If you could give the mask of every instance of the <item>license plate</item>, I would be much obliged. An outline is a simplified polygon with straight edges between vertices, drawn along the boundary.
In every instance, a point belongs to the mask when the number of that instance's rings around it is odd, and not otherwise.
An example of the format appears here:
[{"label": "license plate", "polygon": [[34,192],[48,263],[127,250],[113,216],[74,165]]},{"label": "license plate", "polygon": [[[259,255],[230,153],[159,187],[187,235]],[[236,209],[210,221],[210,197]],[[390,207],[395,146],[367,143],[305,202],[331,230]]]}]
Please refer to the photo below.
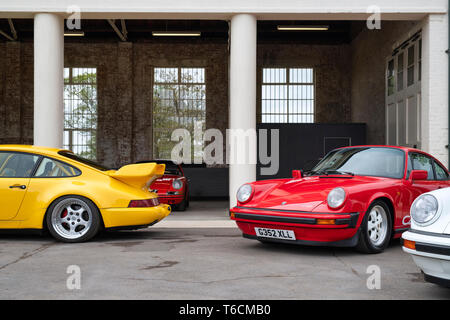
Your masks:
[{"label": "license plate", "polygon": [[257,236],[261,237],[278,239],[289,240],[296,240],[295,234],[293,231],[289,230],[276,229],[264,228],[259,228],[255,227],[255,231]]}]

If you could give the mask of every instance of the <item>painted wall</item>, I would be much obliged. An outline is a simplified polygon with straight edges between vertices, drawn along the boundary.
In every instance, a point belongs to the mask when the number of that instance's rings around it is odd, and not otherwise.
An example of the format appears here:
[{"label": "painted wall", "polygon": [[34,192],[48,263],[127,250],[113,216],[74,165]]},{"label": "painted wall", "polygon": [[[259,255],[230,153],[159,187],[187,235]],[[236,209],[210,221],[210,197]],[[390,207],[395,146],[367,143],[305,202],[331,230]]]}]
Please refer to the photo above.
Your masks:
[{"label": "painted wall", "polygon": [[35,12],[51,12],[66,13],[69,7],[75,4],[81,8],[85,18],[99,18],[99,17],[136,19],[153,18],[163,19],[167,18],[184,19],[190,18],[205,19],[217,18],[226,19],[237,13],[251,13],[257,15],[258,19],[313,19],[320,20],[325,13],[331,19],[365,19],[369,7],[376,4],[385,15],[384,19],[417,18],[422,18],[428,13],[443,13],[447,11],[448,0],[399,0],[395,1],[389,0],[379,0],[375,2],[371,0],[345,0],[341,1],[329,0],[286,0],[275,2],[271,0],[231,0],[227,1],[213,0],[193,0],[189,1],[175,0],[158,1],[138,0],[123,1],[119,0],[100,1],[84,0],[16,0],[0,2],[0,17],[14,17],[31,18]]}]

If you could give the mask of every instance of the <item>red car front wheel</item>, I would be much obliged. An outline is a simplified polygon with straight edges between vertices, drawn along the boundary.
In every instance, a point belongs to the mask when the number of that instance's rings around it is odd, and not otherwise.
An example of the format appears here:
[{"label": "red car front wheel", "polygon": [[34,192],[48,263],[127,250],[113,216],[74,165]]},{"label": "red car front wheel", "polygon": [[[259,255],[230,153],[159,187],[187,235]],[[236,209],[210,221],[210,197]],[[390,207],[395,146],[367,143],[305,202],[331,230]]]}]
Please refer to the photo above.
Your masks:
[{"label": "red car front wheel", "polygon": [[388,246],[392,233],[392,224],[391,213],[389,208],[384,201],[376,200],[370,206],[365,215],[360,228],[360,234],[357,250],[366,253],[380,253]]}]

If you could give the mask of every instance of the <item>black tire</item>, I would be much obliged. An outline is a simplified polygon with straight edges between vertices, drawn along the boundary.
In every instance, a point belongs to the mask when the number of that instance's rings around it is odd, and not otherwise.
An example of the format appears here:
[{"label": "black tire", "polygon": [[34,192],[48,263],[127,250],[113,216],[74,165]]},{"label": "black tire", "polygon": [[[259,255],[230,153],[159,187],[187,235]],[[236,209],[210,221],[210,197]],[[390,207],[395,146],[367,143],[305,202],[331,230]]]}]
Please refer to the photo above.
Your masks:
[{"label": "black tire", "polygon": [[[358,243],[356,248],[359,252],[373,254],[379,253],[383,252],[390,242],[392,235],[392,215],[391,211],[388,206],[384,201],[380,200],[375,200],[369,207],[365,215],[360,227],[360,234]],[[378,239],[374,240],[369,236],[375,231],[369,229],[369,225],[373,220],[373,216],[371,216],[371,212],[373,211],[383,217],[382,211],[384,210],[385,215],[382,219],[382,223],[386,226],[385,232],[381,232],[381,234]],[[374,237],[378,234],[376,231]]]},{"label": "black tire", "polygon": [[185,198],[184,197],[183,201],[176,205],[172,205],[172,208],[177,211],[185,211],[189,206],[189,197],[188,193],[186,193]]},{"label": "black tire", "polygon": [[[88,241],[98,233],[102,225],[99,211],[95,204],[90,200],[81,196],[69,195],[57,199],[51,204],[47,211],[45,220],[47,229],[54,238],[59,241],[69,243],[76,243]],[[73,211],[69,213],[69,206]],[[86,223],[83,228],[82,223]],[[68,234],[73,231],[73,235]],[[65,216],[64,214],[64,210],[66,210]]]},{"label": "black tire", "polygon": [[189,198],[189,194],[187,193],[185,201],[186,201],[186,208],[189,208],[189,201],[190,203]]},{"label": "black tire", "polygon": [[174,206],[176,211],[185,211],[187,207],[186,199],[183,200],[183,201],[178,204]]}]

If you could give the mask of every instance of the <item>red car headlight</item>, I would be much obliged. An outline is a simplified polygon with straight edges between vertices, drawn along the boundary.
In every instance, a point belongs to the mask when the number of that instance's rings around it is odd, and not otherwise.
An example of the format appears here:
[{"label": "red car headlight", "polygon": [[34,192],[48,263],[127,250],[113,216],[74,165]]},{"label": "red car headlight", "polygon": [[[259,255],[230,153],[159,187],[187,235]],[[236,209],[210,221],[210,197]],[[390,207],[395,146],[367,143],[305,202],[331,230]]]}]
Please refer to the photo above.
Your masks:
[{"label": "red car headlight", "polygon": [[327,202],[329,207],[335,209],[336,209],[343,205],[346,199],[346,193],[344,189],[340,187],[337,187],[330,191],[327,197]]},{"label": "red car headlight", "polygon": [[244,203],[249,201],[253,195],[254,189],[250,184],[244,184],[238,189],[237,194],[237,199],[240,203]]},{"label": "red car headlight", "polygon": [[173,179],[172,185],[173,189],[178,190],[180,190],[183,186],[183,181],[179,179],[175,179],[174,181]]},{"label": "red car headlight", "polygon": [[131,208],[147,207],[151,207],[158,206],[160,203],[159,198],[151,198],[153,199],[137,200],[131,200],[128,207]]}]

